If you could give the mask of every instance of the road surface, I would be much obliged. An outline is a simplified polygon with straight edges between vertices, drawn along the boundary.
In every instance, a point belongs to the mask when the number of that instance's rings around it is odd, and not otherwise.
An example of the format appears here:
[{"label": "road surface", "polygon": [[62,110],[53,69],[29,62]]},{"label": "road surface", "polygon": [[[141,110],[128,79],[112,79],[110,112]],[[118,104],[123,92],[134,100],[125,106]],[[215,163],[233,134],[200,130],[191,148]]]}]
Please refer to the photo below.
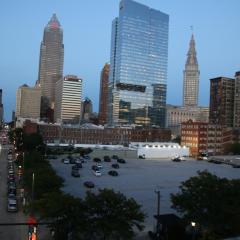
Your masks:
[{"label": "road surface", "polygon": [[[21,212],[23,211],[19,211],[16,213],[11,213],[7,212],[7,162],[8,162],[7,158],[8,146],[4,144],[0,150],[0,223],[9,223],[26,222],[26,218],[28,218]],[[28,233],[28,227],[26,226],[0,226],[0,239],[3,240],[22,240],[27,239]]]}]

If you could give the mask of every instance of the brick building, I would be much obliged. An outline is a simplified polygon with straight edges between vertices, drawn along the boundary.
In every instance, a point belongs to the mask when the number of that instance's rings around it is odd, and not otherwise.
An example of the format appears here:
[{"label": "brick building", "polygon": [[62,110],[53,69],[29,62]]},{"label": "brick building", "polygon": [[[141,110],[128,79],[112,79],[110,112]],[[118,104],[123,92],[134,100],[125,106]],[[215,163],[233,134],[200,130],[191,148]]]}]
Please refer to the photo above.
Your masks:
[{"label": "brick building", "polygon": [[190,119],[189,121],[182,123],[181,136],[181,145],[189,146],[190,150],[190,154],[193,156],[198,156],[200,153],[207,152],[214,155],[223,154],[226,144],[231,143],[233,139],[233,132],[232,128],[226,128],[221,125],[211,124],[203,122],[194,122]]},{"label": "brick building", "polygon": [[128,144],[131,142],[167,142],[171,140],[171,131],[167,129],[148,129],[126,128],[107,128],[99,127],[94,125],[90,128],[85,127],[83,128],[77,128],[72,126],[56,124],[33,123],[25,122],[24,127],[26,131],[34,129],[33,125],[35,124],[36,128],[35,128],[42,136],[45,143],[52,143],[57,142],[73,144]]}]

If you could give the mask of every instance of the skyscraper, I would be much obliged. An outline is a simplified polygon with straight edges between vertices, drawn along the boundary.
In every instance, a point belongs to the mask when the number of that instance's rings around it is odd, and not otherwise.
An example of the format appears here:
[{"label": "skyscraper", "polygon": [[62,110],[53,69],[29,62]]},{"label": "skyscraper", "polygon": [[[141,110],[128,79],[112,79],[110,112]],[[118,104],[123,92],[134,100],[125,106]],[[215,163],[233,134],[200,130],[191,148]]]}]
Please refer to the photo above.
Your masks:
[{"label": "skyscraper", "polygon": [[82,103],[82,122],[87,122],[89,121],[91,116],[93,112],[93,105],[91,99],[90,100],[87,96]]},{"label": "skyscraper", "polygon": [[0,127],[2,125],[3,121],[3,109],[2,96],[2,89],[0,89]]},{"label": "skyscraper", "polygon": [[108,89],[109,75],[109,71],[110,65],[107,63],[106,63],[103,68],[101,73],[100,86],[99,103],[99,123],[102,124],[106,124],[107,120],[107,105]]},{"label": "skyscraper", "polygon": [[16,117],[29,118],[39,119],[40,117],[40,108],[41,96],[41,92],[40,88],[36,87],[35,88],[31,88],[27,85],[25,84],[18,88],[16,96]]},{"label": "skyscraper", "polygon": [[108,110],[108,123],[111,125],[132,124],[165,126],[166,102],[167,59],[168,57],[168,34],[169,16],[166,14],[131,0],[123,0],[120,2],[119,17],[113,20],[112,25],[111,51],[110,62],[109,85]]},{"label": "skyscraper", "polygon": [[56,83],[56,102],[55,107],[54,118],[56,122],[71,123],[79,123],[80,119],[81,108],[82,92],[82,79],[74,75],[68,75],[61,79]]},{"label": "skyscraper", "polygon": [[189,50],[187,56],[187,60],[185,66],[184,75],[183,94],[183,105],[186,106],[197,106],[198,104],[199,84],[199,78],[200,72],[198,68],[198,63],[196,55],[195,44],[194,36],[192,35],[190,42]]},{"label": "skyscraper", "polygon": [[234,99],[235,83],[235,79],[223,77],[217,77],[219,78],[210,79],[210,101],[209,118],[209,122],[213,124],[217,124],[224,125],[230,127],[234,126],[233,125],[234,107]]},{"label": "skyscraper", "polygon": [[41,115],[45,115],[48,108],[54,109],[55,95],[55,83],[60,79],[62,79],[63,69],[64,50],[63,39],[63,32],[60,24],[55,13],[52,17],[44,29],[44,33],[43,40],[41,43],[40,51],[39,70],[38,82],[41,86],[42,98]]},{"label": "skyscraper", "polygon": [[235,128],[240,128],[240,71],[239,71],[235,73],[235,84],[234,101],[234,124],[233,124]]}]

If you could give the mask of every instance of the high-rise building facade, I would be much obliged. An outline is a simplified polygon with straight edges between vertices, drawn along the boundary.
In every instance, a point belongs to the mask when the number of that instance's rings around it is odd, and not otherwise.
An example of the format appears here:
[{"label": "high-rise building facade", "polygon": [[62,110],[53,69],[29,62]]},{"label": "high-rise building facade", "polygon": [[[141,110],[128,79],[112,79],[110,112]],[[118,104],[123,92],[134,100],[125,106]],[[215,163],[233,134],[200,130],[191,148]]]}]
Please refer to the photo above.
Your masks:
[{"label": "high-rise building facade", "polygon": [[197,106],[198,104],[199,84],[199,78],[200,72],[198,68],[198,64],[195,46],[195,42],[193,34],[190,41],[190,44],[187,56],[187,60],[185,65],[185,69],[183,73],[184,75],[183,94],[183,105],[186,106]]},{"label": "high-rise building facade", "polygon": [[54,118],[55,122],[66,123],[71,123],[75,124],[79,123],[80,119],[81,110],[82,92],[82,79],[74,75],[67,75],[56,83],[56,93],[55,91],[56,101],[55,105]]},{"label": "high-rise building facade", "polygon": [[169,16],[166,14],[131,0],[123,0],[120,2],[119,17],[113,20],[112,27],[111,48],[109,82],[108,115],[108,123],[111,125],[135,124],[146,125],[156,125],[165,128],[167,71],[168,47],[168,36]]},{"label": "high-rise building facade", "polygon": [[229,127],[233,127],[234,105],[235,83],[235,79],[223,77],[220,77],[216,78],[210,79],[210,101],[209,118],[209,122],[213,124],[218,124],[223,125]]},{"label": "high-rise building facade", "polygon": [[240,71],[238,71],[237,73],[236,71],[235,78],[235,83],[234,100],[234,121],[233,126],[236,128],[240,128]]},{"label": "high-rise building facade", "polygon": [[40,110],[41,96],[41,92],[40,88],[30,88],[28,85],[24,84],[24,85],[18,88],[16,96],[16,110],[15,117],[28,118],[39,119],[40,117]]},{"label": "high-rise building facade", "polygon": [[101,73],[100,86],[99,103],[99,123],[105,125],[107,121],[107,105],[108,89],[109,75],[109,71],[110,65],[107,63],[106,63],[103,68]]},{"label": "high-rise building facade", "polygon": [[82,122],[87,122],[89,121],[91,116],[93,112],[93,105],[91,99],[90,100],[87,96],[82,103]]},{"label": "high-rise building facade", "polygon": [[0,89],[0,127],[2,125],[3,121],[3,109],[2,96],[2,89]]},{"label": "high-rise building facade", "polygon": [[55,97],[55,85],[58,80],[62,79],[63,71],[64,50],[63,39],[63,31],[55,13],[52,17],[44,29],[43,41],[41,43],[40,51],[39,70],[38,83],[40,84],[42,93],[42,104],[41,108],[42,112],[41,114],[45,115],[48,107],[54,109]]}]

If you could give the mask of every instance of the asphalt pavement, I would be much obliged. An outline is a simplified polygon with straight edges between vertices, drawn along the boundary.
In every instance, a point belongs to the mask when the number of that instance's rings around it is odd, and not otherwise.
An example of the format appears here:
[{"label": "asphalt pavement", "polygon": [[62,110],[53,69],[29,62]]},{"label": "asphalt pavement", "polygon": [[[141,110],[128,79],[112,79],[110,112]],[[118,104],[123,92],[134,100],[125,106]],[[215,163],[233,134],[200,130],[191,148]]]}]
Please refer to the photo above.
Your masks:
[{"label": "asphalt pavement", "polygon": [[[0,149],[0,223],[13,223],[26,222],[27,217],[21,212],[23,211],[19,211],[16,213],[12,212],[12,213],[7,212],[7,161],[8,163],[7,157],[8,147],[9,146],[5,145]],[[28,226],[0,226],[0,239],[3,240],[22,240],[27,239],[28,233]],[[20,201],[18,196],[17,195],[18,201],[19,202]]]},{"label": "asphalt pavement", "polygon": [[107,188],[113,189],[116,191],[120,191],[128,197],[133,197],[136,201],[142,205],[142,209],[147,215],[145,223],[145,238],[147,231],[152,230],[155,225],[153,215],[156,214],[157,206],[157,197],[154,190],[159,189],[161,193],[160,208],[161,214],[172,213],[177,214],[175,210],[171,208],[171,204],[170,197],[171,193],[178,193],[181,182],[186,180],[192,176],[196,176],[198,170],[202,171],[207,170],[220,177],[233,178],[239,178],[240,174],[240,169],[234,168],[228,165],[208,163],[207,161],[198,161],[191,159],[180,162],[174,162],[169,159],[157,159],[153,160],[149,159],[137,159],[133,152],[121,151],[104,151],[98,150],[91,153],[91,158],[107,155],[111,156],[115,154],[126,159],[126,164],[119,164],[121,168],[117,169],[119,177],[113,177],[108,175],[108,171],[112,169],[111,165],[115,160],[110,163],[102,162],[103,167],[101,177],[96,177],[90,167],[95,163],[91,160],[87,161],[80,170],[80,178],[75,178],[71,176],[71,164],[65,164],[61,161],[66,155],[50,161],[57,174],[65,179],[65,185],[63,188],[64,191],[82,199],[85,195],[87,190],[83,185],[84,181],[93,181],[96,187],[90,191],[98,192],[98,189]]}]

